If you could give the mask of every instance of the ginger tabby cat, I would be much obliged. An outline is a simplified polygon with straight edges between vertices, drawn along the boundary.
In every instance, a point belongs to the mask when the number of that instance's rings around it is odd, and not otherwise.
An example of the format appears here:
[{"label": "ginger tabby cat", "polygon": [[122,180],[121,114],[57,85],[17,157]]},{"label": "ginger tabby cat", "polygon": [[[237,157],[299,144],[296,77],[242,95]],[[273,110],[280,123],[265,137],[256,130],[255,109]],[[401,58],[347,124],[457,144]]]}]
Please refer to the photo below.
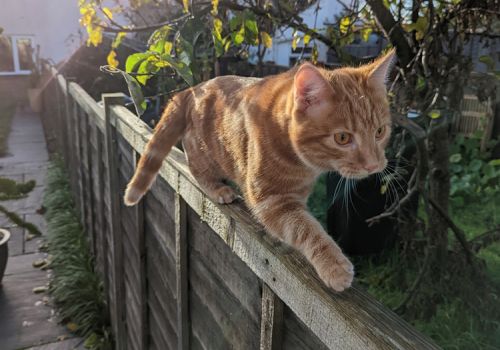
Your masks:
[{"label": "ginger tabby cat", "polygon": [[391,122],[385,86],[387,76],[395,56],[393,50],[372,63],[355,68],[347,67],[330,71],[305,63],[284,73],[260,79],[231,76],[218,77],[179,93],[169,102],[128,186],[124,198],[126,205],[135,205],[152,184],[164,159],[177,141],[181,138],[192,174],[210,197],[221,204],[231,203],[238,194],[227,184],[226,180],[234,181],[242,191],[247,205],[269,233],[299,250],[313,266],[326,285],[337,291],[342,291],[351,285],[354,273],[353,265],[307,209],[306,200],[318,175],[326,171],[336,171],[345,177],[360,179],[384,169],[387,163],[384,151],[391,133]]}]

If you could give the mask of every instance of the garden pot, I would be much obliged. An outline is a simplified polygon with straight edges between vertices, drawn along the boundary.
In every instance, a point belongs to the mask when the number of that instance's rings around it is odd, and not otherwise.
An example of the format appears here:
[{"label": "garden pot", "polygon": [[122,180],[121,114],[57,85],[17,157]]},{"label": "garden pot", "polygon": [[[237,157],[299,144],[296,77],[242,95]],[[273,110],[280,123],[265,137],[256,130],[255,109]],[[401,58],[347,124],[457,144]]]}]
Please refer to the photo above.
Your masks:
[{"label": "garden pot", "polygon": [[0,229],[0,285],[1,287],[1,282],[3,278],[7,263],[8,255],[8,242],[10,238],[10,232],[4,229]]},{"label": "garden pot", "polygon": [[34,112],[39,113],[42,111],[42,88],[31,88],[29,89],[28,90],[28,95],[29,103],[31,108]]}]

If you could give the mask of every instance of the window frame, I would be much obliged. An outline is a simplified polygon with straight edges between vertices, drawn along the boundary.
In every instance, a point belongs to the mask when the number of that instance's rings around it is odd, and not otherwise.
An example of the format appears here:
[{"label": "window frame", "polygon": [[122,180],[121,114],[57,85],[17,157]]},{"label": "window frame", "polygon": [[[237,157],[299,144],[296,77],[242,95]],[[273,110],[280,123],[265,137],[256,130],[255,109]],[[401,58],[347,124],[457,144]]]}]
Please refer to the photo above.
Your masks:
[{"label": "window frame", "polygon": [[33,48],[35,47],[35,41],[33,35],[4,35],[10,38],[12,47],[12,55],[14,67],[14,71],[0,71],[0,76],[9,76],[24,75],[28,75],[32,74],[32,70],[22,70],[20,66],[18,46],[17,45],[17,41],[21,39],[29,39]]}]

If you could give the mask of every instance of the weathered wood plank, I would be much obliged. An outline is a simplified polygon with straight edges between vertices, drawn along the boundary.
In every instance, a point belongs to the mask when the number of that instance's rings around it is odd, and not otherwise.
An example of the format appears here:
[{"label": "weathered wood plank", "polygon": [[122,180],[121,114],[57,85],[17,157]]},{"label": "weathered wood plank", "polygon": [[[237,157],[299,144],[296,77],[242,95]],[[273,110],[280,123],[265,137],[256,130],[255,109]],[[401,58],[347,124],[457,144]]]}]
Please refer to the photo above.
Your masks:
[{"label": "weathered wood plank", "polygon": [[119,195],[118,180],[118,164],[116,152],[117,137],[116,136],[116,130],[112,125],[112,120],[114,117],[111,111],[112,106],[123,103],[124,98],[124,94],[104,94],[103,97],[104,104],[106,133],[105,132],[106,144],[105,152],[108,166],[107,169],[107,176],[109,188],[110,218],[110,234],[112,243],[110,247],[113,253],[112,265],[113,275],[113,282],[112,286],[114,302],[111,306],[111,312],[113,323],[112,325],[115,335],[116,346],[118,350],[126,349],[125,339],[126,333],[124,319],[125,300],[123,286],[123,253],[122,238],[120,230],[120,205],[121,199]]},{"label": "weathered wood plank", "polygon": [[260,350],[278,350],[282,349],[283,312],[283,303],[271,289],[264,283],[262,290],[262,298],[261,327]]},{"label": "weathered wood plank", "polygon": [[187,210],[185,201],[176,192],[175,197],[175,242],[176,250],[177,302],[177,318],[178,340],[178,350],[185,350],[189,349],[189,323],[188,300],[188,273],[187,244]]}]

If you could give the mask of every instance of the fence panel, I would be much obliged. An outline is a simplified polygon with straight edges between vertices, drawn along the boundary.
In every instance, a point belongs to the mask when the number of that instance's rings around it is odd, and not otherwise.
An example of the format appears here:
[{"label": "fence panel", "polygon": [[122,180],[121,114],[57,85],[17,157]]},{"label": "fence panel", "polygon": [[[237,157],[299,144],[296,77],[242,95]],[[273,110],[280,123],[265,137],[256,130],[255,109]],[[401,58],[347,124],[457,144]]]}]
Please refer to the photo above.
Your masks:
[{"label": "fence panel", "polygon": [[263,350],[294,349],[437,349],[437,346],[355,286],[342,294],[336,294],[324,287],[311,267],[301,255],[266,235],[241,203],[223,206],[213,203],[202,191],[188,169],[183,153],[175,147],[163,165],[158,178],[139,206],[128,208],[122,204],[123,191],[151,134],[149,128],[123,107],[119,106],[123,96],[115,94],[104,95],[104,109],[75,83],[68,84],[62,76],[54,73],[54,81],[49,83],[44,95],[45,106],[55,103],[62,106],[59,113],[52,113],[53,108],[45,108],[44,125],[59,128],[53,134],[65,157],[81,217],[93,247],[97,268],[103,277],[117,349],[259,349]]}]

